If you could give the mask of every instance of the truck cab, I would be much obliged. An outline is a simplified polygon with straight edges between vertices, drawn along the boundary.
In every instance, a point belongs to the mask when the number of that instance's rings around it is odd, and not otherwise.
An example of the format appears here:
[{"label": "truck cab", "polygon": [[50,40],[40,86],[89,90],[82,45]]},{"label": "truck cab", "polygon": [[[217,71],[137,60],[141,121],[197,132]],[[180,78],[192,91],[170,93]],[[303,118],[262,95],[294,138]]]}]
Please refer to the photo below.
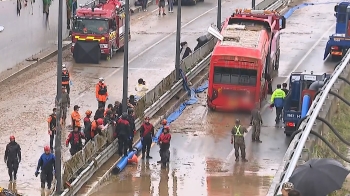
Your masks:
[{"label": "truck cab", "polygon": [[298,127],[299,122],[307,113],[314,99],[316,94],[323,86],[326,82],[330,75],[325,73],[323,74],[314,74],[313,72],[309,73],[305,72],[294,72],[290,74],[289,83],[289,92],[285,99],[284,106],[283,117],[285,129],[284,133],[288,136],[291,136]]}]

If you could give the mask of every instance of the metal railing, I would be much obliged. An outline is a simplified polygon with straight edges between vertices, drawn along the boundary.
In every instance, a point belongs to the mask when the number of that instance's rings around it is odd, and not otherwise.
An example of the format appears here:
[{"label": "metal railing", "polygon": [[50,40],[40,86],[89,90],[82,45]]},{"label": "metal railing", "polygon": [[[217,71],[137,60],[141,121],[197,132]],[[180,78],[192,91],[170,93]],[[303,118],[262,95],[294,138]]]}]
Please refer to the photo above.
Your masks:
[{"label": "metal railing", "polygon": [[288,181],[298,163],[303,151],[306,142],[307,142],[310,132],[313,128],[315,124],[317,117],[322,110],[325,105],[325,101],[328,100],[330,95],[328,94],[337,82],[338,78],[346,69],[349,63],[350,59],[350,51],[348,51],[342,60],[336,68],[330,78],[323,87],[320,92],[315,98],[307,114],[307,118],[303,121],[299,127],[300,133],[297,134],[291,142],[283,159],[283,162],[276,174],[267,195],[269,196],[273,196],[277,194],[281,194],[281,184]]}]

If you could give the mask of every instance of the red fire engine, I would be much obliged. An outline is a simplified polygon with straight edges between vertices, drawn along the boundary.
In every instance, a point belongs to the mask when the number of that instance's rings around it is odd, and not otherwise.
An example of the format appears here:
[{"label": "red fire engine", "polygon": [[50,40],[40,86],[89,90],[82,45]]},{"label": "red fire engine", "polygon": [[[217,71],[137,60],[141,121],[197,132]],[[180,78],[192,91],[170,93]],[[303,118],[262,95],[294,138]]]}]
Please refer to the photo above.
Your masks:
[{"label": "red fire engine", "polygon": [[74,49],[77,42],[99,42],[100,53],[108,60],[112,58],[114,52],[118,50],[123,50],[124,44],[125,21],[125,17],[124,2],[116,0],[108,0],[103,2],[101,1],[97,4],[93,1],[86,4],[77,9],[76,16],[73,21],[72,38],[72,45],[71,50],[74,55]]},{"label": "red fire engine", "polygon": [[261,104],[266,97],[268,88],[268,78],[271,79],[273,71],[277,71],[279,66],[280,44],[279,45],[280,35],[280,30],[285,28],[286,21],[284,17],[273,11],[255,10],[238,10],[224,22],[221,33],[210,26],[209,32],[219,39],[213,51],[210,63],[209,78],[209,85],[207,99],[207,103],[208,107],[214,110],[220,110],[229,111],[242,110],[251,111],[256,103]]}]

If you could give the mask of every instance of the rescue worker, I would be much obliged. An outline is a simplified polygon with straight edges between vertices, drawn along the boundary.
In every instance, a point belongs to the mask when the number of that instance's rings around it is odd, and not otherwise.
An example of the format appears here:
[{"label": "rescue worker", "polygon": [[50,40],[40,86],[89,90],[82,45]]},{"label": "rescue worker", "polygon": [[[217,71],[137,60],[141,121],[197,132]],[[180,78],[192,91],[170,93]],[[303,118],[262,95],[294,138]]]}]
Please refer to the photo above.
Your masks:
[{"label": "rescue worker", "polygon": [[124,112],[121,117],[117,122],[116,135],[118,138],[118,152],[121,157],[122,155],[127,156],[127,152],[129,139],[131,130],[131,127],[127,119],[128,119],[128,114]]},{"label": "rescue worker", "polygon": [[277,88],[273,93],[271,97],[271,103],[270,107],[271,109],[274,105],[276,108],[276,117],[275,121],[277,125],[279,123],[282,116],[283,107],[284,101],[284,99],[286,96],[285,92],[281,89],[281,84],[279,84],[278,83]]},{"label": "rescue worker", "polygon": [[103,124],[104,126],[108,124],[114,124],[115,126],[116,122],[116,119],[114,114],[112,110],[108,110],[105,117],[103,121]]},{"label": "rescue worker", "polygon": [[91,110],[87,110],[85,113],[86,115],[84,119],[84,130],[85,140],[85,144],[89,141],[91,140],[91,125],[92,123],[90,119],[92,114],[92,111]]},{"label": "rescue worker", "polygon": [[53,177],[55,173],[55,155],[51,153],[49,145],[44,147],[44,152],[40,157],[38,161],[37,169],[35,173],[36,178],[38,176],[40,172],[39,171],[41,168],[41,173],[40,177],[41,181],[41,188],[44,189],[45,187],[45,183],[47,183],[47,188],[50,189],[51,189],[51,185],[53,180]]},{"label": "rescue worker", "polygon": [[260,141],[260,136],[261,126],[263,123],[260,110],[260,106],[258,103],[255,105],[255,109],[252,110],[251,115],[251,120],[250,124],[253,126],[252,141],[256,141],[260,143],[262,143],[261,139]]},{"label": "rescue worker", "polygon": [[59,103],[60,104],[61,116],[60,115],[62,122],[63,126],[64,125],[66,124],[67,112],[68,108],[70,108],[70,97],[68,93],[67,94],[66,90],[64,86],[62,86],[62,95],[61,99]]},{"label": "rescue worker", "polygon": [[[150,150],[152,142],[152,138],[154,137],[154,127],[150,122],[149,123],[150,119],[149,117],[145,117],[144,123],[141,125],[140,130],[140,135],[142,146],[142,159],[148,158],[146,159],[152,159],[152,157],[150,155]],[[145,156],[146,154],[146,158]]]},{"label": "rescue worker", "polygon": [[104,118],[104,114],[105,110],[104,112],[104,106],[102,105],[100,105],[96,111],[94,116],[94,120],[96,120],[100,118]]},{"label": "rescue worker", "polygon": [[62,87],[65,87],[67,90],[68,95],[70,92],[70,86],[71,82],[70,77],[70,73],[69,73],[67,68],[66,65],[63,64],[62,67]]},{"label": "rescue worker", "polygon": [[268,94],[272,94],[273,93],[272,90],[272,79],[270,75],[271,74],[266,74],[265,77],[266,82],[267,80],[268,86]]},{"label": "rescue worker", "polygon": [[96,120],[94,120],[91,124],[91,133],[90,131],[91,139],[93,139],[96,135],[100,134],[98,135],[102,135],[102,131],[99,126],[102,125],[103,125],[103,120],[104,119],[100,118]]},{"label": "rescue worker", "polygon": [[286,97],[288,95],[289,91],[287,88],[287,83],[283,83],[282,85],[282,89],[285,93]]},{"label": "rescue worker", "polygon": [[115,103],[113,109],[113,110],[117,117],[121,116],[122,112],[122,103],[118,102],[120,101],[115,101]]},{"label": "rescue worker", "polygon": [[72,128],[74,131],[75,127],[78,127],[78,130],[81,131],[81,117],[79,113],[79,108],[81,108],[77,105],[75,105],[73,109],[74,109],[74,110],[71,115],[72,124]]},{"label": "rescue worker", "polygon": [[70,147],[70,152],[71,156],[75,155],[75,154],[81,150],[82,150],[83,145],[82,143],[82,139],[86,139],[85,138],[84,134],[79,131],[79,127],[75,127],[75,129],[71,132],[70,132],[66,141],[66,147],[68,147],[70,143],[71,149]]},{"label": "rescue worker", "polygon": [[[162,127],[161,131],[163,134],[164,130],[164,127],[167,126],[167,120],[165,119],[164,118],[161,122]],[[162,161],[160,160],[158,161],[156,162],[158,163],[162,163]],[[169,159],[170,161],[170,156]],[[159,139],[159,138],[158,137],[158,139]],[[160,154],[160,156],[161,156],[161,155]]]},{"label": "rescue worker", "polygon": [[107,115],[107,112],[112,110],[113,109],[113,105],[112,104],[108,104],[107,108],[104,112],[104,117],[108,116]]},{"label": "rescue worker", "polygon": [[10,143],[8,143],[5,150],[4,161],[7,165],[8,169],[8,174],[10,178],[9,182],[16,181],[17,179],[17,173],[19,165],[19,164],[21,161],[21,148],[19,144],[15,141],[15,137],[14,136],[10,136]]},{"label": "rescue worker", "polygon": [[169,126],[165,126],[163,130],[163,133],[159,136],[158,143],[160,146],[160,150],[159,152],[161,156],[161,162],[163,167],[165,167],[167,162],[169,162],[170,152],[169,150],[170,148],[171,134],[169,133],[170,129],[170,127]]},{"label": "rescue worker", "polygon": [[241,151],[241,155],[243,163],[248,161],[246,158],[245,146],[244,133],[246,133],[248,132],[246,128],[242,126],[241,127],[240,120],[238,119],[236,119],[235,125],[232,129],[231,134],[232,132],[231,139],[231,144],[234,144],[235,153],[235,157],[236,157],[235,161],[239,161],[239,150]]},{"label": "rescue worker", "polygon": [[134,111],[133,109],[128,109],[128,114],[127,121],[128,121],[130,126],[129,141],[129,151],[131,152],[133,150],[133,146],[134,136],[136,132],[135,120]]},{"label": "rescue worker", "polygon": [[96,85],[96,98],[98,102],[98,107],[103,106],[104,109],[105,107],[106,101],[108,100],[108,96],[107,87],[103,78],[99,78],[99,82]]},{"label": "rescue worker", "polygon": [[137,103],[136,99],[134,95],[130,95],[128,100],[128,104],[129,103],[135,107],[137,104]]},{"label": "rescue worker", "polygon": [[49,115],[47,122],[48,122],[48,133],[50,137],[50,148],[52,153],[53,151],[53,145],[56,133],[56,108],[53,108],[53,113]]}]

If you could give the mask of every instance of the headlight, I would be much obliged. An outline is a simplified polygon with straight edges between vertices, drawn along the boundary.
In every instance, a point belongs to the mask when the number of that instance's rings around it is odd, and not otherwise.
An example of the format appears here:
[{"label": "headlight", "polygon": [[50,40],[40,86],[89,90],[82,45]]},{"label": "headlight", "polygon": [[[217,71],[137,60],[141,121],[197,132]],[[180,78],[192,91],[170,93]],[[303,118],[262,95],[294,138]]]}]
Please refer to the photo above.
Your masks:
[{"label": "headlight", "polygon": [[104,48],[104,49],[108,48],[108,44],[100,44],[100,48]]},{"label": "headlight", "polygon": [[70,46],[74,47],[75,45],[75,43],[71,43],[73,44]]}]

